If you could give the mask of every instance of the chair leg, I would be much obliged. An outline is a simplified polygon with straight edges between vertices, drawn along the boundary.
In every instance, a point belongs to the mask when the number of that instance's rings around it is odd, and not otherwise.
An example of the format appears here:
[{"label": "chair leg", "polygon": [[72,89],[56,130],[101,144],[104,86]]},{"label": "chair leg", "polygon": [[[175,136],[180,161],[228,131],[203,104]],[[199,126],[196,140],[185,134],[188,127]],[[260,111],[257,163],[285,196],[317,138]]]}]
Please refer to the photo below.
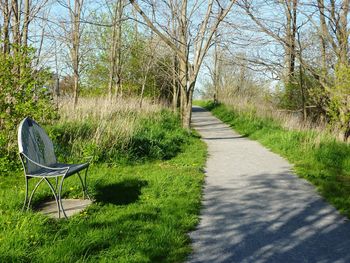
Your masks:
[{"label": "chair leg", "polygon": [[29,210],[31,201],[32,201],[33,196],[36,191],[38,187],[45,178],[46,177],[44,177],[40,179],[38,183],[37,183],[32,191],[31,196],[30,194],[29,200],[27,206],[27,211]]},{"label": "chair leg", "polygon": [[55,188],[57,191],[58,187],[58,177],[56,177],[55,180]]},{"label": "chair leg", "polygon": [[90,195],[89,197],[87,186],[86,179],[88,170],[88,166],[85,172],[84,179],[84,181],[82,178],[79,172],[78,171],[78,176],[82,185],[83,195],[83,199],[85,199],[85,194],[86,196],[89,200],[91,200]]},{"label": "chair leg", "polygon": [[85,191],[85,193],[86,195],[89,200],[91,200],[91,199],[88,192],[87,183],[87,177],[89,166],[86,168],[84,179]]},{"label": "chair leg", "polygon": [[28,180],[29,180],[27,176],[25,176],[25,196],[24,203],[22,209],[23,212],[25,208],[28,200],[28,184],[29,184]]},{"label": "chair leg", "polygon": [[[58,198],[56,192],[55,188],[53,186],[50,181],[46,178],[45,179],[45,180],[49,186],[49,187],[51,190],[54,196],[56,202],[58,213],[59,219],[60,217],[60,207]],[[57,176],[55,179],[57,183]]]},{"label": "chair leg", "polygon": [[58,201],[61,209],[60,209],[59,210],[59,219],[60,217],[60,210],[63,210],[62,211],[62,212],[64,216],[66,219],[68,218],[65,212],[62,201],[61,197],[63,182],[65,178],[64,175],[61,180],[60,185],[58,191]]}]

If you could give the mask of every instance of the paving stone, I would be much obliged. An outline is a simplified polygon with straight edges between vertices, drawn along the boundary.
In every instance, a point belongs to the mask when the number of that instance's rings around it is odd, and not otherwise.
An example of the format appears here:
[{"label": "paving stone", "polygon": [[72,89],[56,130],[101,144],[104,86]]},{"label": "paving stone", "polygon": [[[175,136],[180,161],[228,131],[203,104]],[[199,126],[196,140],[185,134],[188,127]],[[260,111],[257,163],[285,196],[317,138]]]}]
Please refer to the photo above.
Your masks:
[{"label": "paving stone", "polygon": [[[93,202],[89,200],[75,199],[62,199],[63,206],[65,210],[67,217],[70,217],[74,215],[79,213],[89,206],[89,205]],[[37,209],[37,211],[47,215],[54,218],[58,218],[58,212],[57,205],[55,201],[48,201],[41,204],[40,205]],[[65,218],[62,212],[61,213],[61,218]]]}]

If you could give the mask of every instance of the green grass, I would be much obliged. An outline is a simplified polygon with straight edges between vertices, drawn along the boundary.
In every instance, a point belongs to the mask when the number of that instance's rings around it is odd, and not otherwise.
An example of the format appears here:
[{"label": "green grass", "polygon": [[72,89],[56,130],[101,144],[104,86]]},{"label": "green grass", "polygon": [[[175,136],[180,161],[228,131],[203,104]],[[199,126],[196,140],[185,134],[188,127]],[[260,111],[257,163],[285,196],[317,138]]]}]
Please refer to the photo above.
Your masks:
[{"label": "green grass", "polygon": [[[96,201],[87,210],[67,220],[56,220],[32,211],[26,212],[21,211],[24,194],[24,177],[21,172],[13,171],[0,178],[0,262],[182,262],[191,250],[188,232],[196,226],[201,202],[201,193],[204,177],[203,168],[206,157],[206,148],[197,135],[189,133],[181,128],[179,117],[167,110],[160,110],[148,114],[131,110],[116,114],[108,115],[109,120],[88,118],[78,121],[60,123],[46,128],[54,142],[59,160],[70,162],[82,161],[80,156],[94,155],[94,161],[91,166],[88,179],[89,192]],[[79,180],[75,175],[65,180],[63,197],[76,198],[82,196]],[[33,208],[45,200],[53,199],[47,185],[42,184],[34,196]],[[31,179],[31,187],[37,182]],[[104,127],[103,122],[109,124]]]},{"label": "green grass", "polygon": [[[132,163],[114,164],[101,162],[93,164],[89,172],[88,183],[92,197],[97,201],[83,212],[67,220],[56,220],[34,212],[20,212],[24,195],[24,177],[19,173],[0,177],[0,262],[179,262],[183,261],[191,250],[188,234],[197,224],[201,198],[201,192],[204,176],[202,171],[206,157],[206,146],[197,136],[175,130],[171,136],[173,125],[168,118],[168,122],[162,122],[158,128],[147,124],[141,129],[144,133],[137,133],[130,142],[130,155],[142,161]],[[64,197],[77,197],[81,194],[78,179],[74,176],[67,179],[64,186]],[[42,201],[52,197],[47,186],[42,184],[34,198],[34,206]],[[153,158],[145,158],[151,152]],[[117,156],[111,155],[109,161]]]},{"label": "green grass", "polygon": [[284,157],[294,164],[295,172],[315,185],[320,193],[328,202],[332,204],[342,213],[350,218],[350,145],[339,141],[326,134],[319,134],[314,131],[302,131],[288,130],[281,127],[281,125],[272,119],[257,117],[254,112],[239,113],[232,108],[224,105],[215,105],[209,102],[202,102],[201,105],[212,111],[213,114],[233,128],[242,135],[258,141],[263,145]]}]

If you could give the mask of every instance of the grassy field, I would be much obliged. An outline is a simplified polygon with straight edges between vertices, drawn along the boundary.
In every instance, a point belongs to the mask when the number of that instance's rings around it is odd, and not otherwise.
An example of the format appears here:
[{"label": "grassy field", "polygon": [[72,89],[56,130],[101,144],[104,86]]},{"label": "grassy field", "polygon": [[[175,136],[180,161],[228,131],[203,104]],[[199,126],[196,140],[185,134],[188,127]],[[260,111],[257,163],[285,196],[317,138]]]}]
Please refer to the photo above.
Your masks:
[{"label": "grassy field", "polygon": [[[204,175],[202,171],[206,156],[206,148],[196,135],[182,131],[177,117],[168,111],[157,108],[148,112],[129,109],[126,117],[134,120],[125,134],[117,132],[126,127],[113,127],[125,117],[119,110],[107,113],[103,118],[109,117],[110,129],[109,138],[98,130],[99,126],[88,117],[74,126],[68,118],[52,127],[47,127],[55,137],[60,151],[60,158],[74,160],[80,154],[95,152],[97,157],[90,170],[88,181],[90,192],[96,202],[85,211],[67,220],[56,220],[34,212],[20,212],[24,194],[24,179],[21,173],[0,177],[0,262],[179,262],[183,261],[190,251],[190,241],[187,233],[197,225]],[[64,197],[77,197],[82,193],[77,179],[73,176],[65,181]],[[35,196],[34,205],[51,196],[46,186],[41,186]],[[120,141],[115,144],[110,144],[117,135]],[[93,142],[88,148],[84,148],[85,142]],[[75,147],[67,146],[70,141]],[[113,149],[106,154],[106,148]]]},{"label": "grassy field", "polygon": [[329,134],[315,130],[300,129],[296,130],[283,127],[279,121],[272,118],[257,116],[256,111],[237,111],[233,106],[215,105],[209,102],[202,102],[201,105],[212,111],[213,114],[233,128],[242,135],[258,141],[265,146],[275,152],[280,154],[294,164],[295,172],[315,185],[322,196],[342,213],[350,218],[350,145],[339,141]]}]

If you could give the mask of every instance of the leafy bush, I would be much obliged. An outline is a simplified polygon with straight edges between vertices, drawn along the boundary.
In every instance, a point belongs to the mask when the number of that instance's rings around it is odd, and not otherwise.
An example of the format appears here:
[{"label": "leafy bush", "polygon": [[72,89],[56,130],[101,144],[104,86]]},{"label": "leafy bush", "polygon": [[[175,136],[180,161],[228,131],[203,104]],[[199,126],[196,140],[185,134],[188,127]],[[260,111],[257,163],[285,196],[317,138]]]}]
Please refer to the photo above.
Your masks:
[{"label": "leafy bush", "polygon": [[57,117],[56,113],[50,100],[49,93],[45,85],[49,78],[48,72],[44,70],[36,71],[30,66],[33,60],[33,50],[29,49],[21,49],[19,53],[15,56],[8,54],[0,53],[0,157],[0,168],[1,174],[7,174],[18,167],[17,144],[17,126],[24,117],[29,116],[44,124]]},{"label": "leafy bush", "polygon": [[179,119],[174,116],[171,112],[163,110],[158,118],[146,119],[142,120],[143,125],[132,138],[129,145],[131,160],[137,160],[146,158],[149,159],[169,159],[175,156],[180,151],[182,143],[186,140],[186,134],[184,130],[180,128],[181,126]]},{"label": "leafy bush", "polygon": [[350,135],[350,67],[341,64],[336,66],[335,73],[336,77],[334,86],[328,89],[330,100],[330,104],[328,108],[328,114],[331,120],[331,124],[338,126],[344,135],[344,139],[347,140]]}]

